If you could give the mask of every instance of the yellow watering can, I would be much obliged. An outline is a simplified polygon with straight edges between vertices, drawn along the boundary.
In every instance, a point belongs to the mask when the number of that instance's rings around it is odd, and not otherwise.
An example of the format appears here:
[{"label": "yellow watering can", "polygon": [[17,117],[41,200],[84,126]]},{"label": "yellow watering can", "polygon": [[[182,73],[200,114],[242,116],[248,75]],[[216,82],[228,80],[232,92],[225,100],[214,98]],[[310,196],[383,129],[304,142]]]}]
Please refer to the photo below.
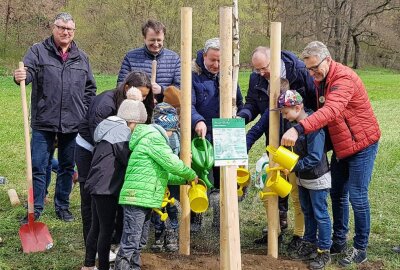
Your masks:
[{"label": "yellow watering can", "polygon": [[267,180],[266,186],[272,190],[269,192],[265,192],[261,191],[259,192],[259,196],[261,200],[264,200],[266,196],[274,195],[278,195],[282,198],[286,197],[291,191],[292,187],[292,184],[291,184],[281,176],[280,171],[284,169],[285,168],[279,167],[277,167],[273,168],[267,168],[266,171],[268,173],[274,170],[278,170],[275,176],[271,177]]},{"label": "yellow watering can", "polygon": [[168,202],[171,206],[174,205],[175,201],[175,198],[169,198],[170,194],[169,190],[168,189],[167,187],[165,194],[164,195],[164,196],[161,207],[163,208],[167,206],[168,204]]},{"label": "yellow watering can", "polygon": [[239,185],[239,189],[237,191],[238,196],[241,197],[243,196],[243,188],[248,186],[250,182],[249,172],[247,169],[243,168],[237,168],[237,184]]},{"label": "yellow watering can", "polygon": [[152,210],[159,215],[160,215],[161,222],[162,220],[163,222],[166,221],[167,217],[168,219],[168,215],[167,213],[163,213],[160,209],[157,208],[153,208]]},{"label": "yellow watering can", "polygon": [[277,149],[270,145],[266,146],[266,150],[272,155],[272,160],[291,172],[297,163],[299,156],[293,152],[282,146],[279,146],[278,149]]},{"label": "yellow watering can", "polygon": [[193,180],[192,185],[188,191],[190,207],[193,212],[197,213],[201,213],[205,212],[208,208],[209,203],[208,200],[207,193],[207,189],[206,185],[203,181],[199,179],[199,183],[195,184]]}]

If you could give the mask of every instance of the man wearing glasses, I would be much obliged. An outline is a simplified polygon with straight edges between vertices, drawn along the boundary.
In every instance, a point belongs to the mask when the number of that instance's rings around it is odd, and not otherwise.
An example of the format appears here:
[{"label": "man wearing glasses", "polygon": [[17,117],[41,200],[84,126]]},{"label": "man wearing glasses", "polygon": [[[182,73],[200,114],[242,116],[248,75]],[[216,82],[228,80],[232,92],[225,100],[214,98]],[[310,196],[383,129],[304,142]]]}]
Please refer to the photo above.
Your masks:
[{"label": "man wearing glasses", "polygon": [[[27,84],[32,83],[31,104],[31,122],[32,134],[31,145],[35,219],[39,218],[44,208],[44,203],[46,187],[46,170],[50,156],[54,149],[54,142],[57,136],[58,142],[58,156],[59,166],[57,176],[54,200],[57,218],[69,223],[75,219],[69,209],[69,197],[71,190],[74,167],[75,138],[78,131],[78,126],[96,92],[96,86],[87,55],[79,49],[73,40],[76,28],[72,16],[66,12],[56,15],[52,29],[52,35],[41,43],[37,43],[30,47],[23,60],[25,68],[14,70],[14,80],[18,85],[23,79]],[[20,221],[26,223],[27,217]]]},{"label": "man wearing glasses", "polygon": [[371,106],[365,86],[357,74],[350,68],[334,61],[331,57],[326,45],[318,41],[313,41],[307,45],[302,54],[307,68],[316,81],[318,89],[318,110],[308,118],[301,121],[282,136],[281,144],[288,146],[293,146],[300,135],[309,133],[327,126],[333,149],[331,164],[332,185],[330,193],[332,202],[333,224],[333,242],[330,250],[331,254],[345,253],[347,244],[347,236],[349,229],[349,202],[351,203],[354,214],[354,225],[355,229],[353,246],[347,250],[346,256],[338,261],[341,266],[364,263],[367,259],[367,249],[370,231],[370,211],[368,195],[369,185],[378,148],[378,144],[381,134],[378,123]]},{"label": "man wearing glasses", "polygon": [[[242,109],[238,113],[239,116],[245,119],[246,123],[253,121],[258,115],[263,115],[262,120],[266,122],[258,126],[269,126],[269,102],[270,74],[271,70],[270,63],[270,48],[260,46],[255,49],[252,54],[252,59],[253,71],[250,76],[248,92],[246,98],[246,102]],[[308,73],[305,64],[291,52],[287,51],[281,51],[281,73],[280,77],[289,81],[289,89],[297,90],[302,96],[304,101],[304,106],[309,109],[316,110],[317,106],[315,85],[312,78]],[[280,226],[282,231],[288,227],[287,221],[288,201],[288,197],[284,198],[279,198]],[[246,138],[249,151],[251,147],[260,136],[255,134],[253,130],[246,135]],[[304,233],[304,221],[296,220],[301,222],[295,222],[295,236],[302,236]],[[253,241],[257,244],[263,244],[267,242],[267,232],[264,228],[262,237]],[[301,239],[298,237],[294,237],[290,243],[289,247],[297,248]],[[268,145],[269,133],[268,128],[264,131],[266,139],[266,145]],[[281,126],[283,128],[283,120]]]}]

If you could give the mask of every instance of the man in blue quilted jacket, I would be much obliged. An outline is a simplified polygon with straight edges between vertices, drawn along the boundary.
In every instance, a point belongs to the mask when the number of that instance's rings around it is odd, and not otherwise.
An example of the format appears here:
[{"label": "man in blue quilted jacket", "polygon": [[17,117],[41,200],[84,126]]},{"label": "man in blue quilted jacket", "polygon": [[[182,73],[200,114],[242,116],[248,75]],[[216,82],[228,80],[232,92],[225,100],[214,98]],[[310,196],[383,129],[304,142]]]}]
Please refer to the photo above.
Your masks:
[{"label": "man in blue quilted jacket", "polygon": [[157,63],[156,82],[152,82],[152,91],[158,102],[162,102],[164,90],[170,85],[180,88],[180,58],[178,54],[163,47],[163,44],[166,32],[165,25],[158,21],[150,19],[142,25],[142,33],[144,40],[144,46],[142,47],[130,50],[124,57],[118,77],[117,84],[121,83],[129,72],[136,70],[136,71],[140,70],[150,75],[152,70],[152,61],[156,59]]}]

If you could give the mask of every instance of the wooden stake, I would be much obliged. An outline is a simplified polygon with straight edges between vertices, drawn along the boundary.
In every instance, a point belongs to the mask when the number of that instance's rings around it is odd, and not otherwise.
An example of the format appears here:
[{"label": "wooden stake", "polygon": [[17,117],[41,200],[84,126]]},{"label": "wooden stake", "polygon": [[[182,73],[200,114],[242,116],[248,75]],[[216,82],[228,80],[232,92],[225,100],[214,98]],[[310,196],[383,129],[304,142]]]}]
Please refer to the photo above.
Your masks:
[{"label": "wooden stake", "polygon": [[[271,22],[271,39],[270,43],[271,53],[270,65],[271,69],[270,78],[270,108],[276,108],[277,101],[280,91],[280,81],[281,49],[281,22]],[[278,258],[278,238],[280,231],[279,221],[278,200],[278,196],[269,196],[268,201],[268,254],[274,258]],[[279,145],[279,134],[280,124],[278,111],[270,111],[270,115],[269,122],[270,120],[269,133],[269,144],[277,148]],[[272,161],[272,154],[269,158],[270,161],[269,166],[274,167],[278,165]],[[270,177],[275,177],[277,171],[273,171]]]},{"label": "wooden stake", "polygon": [[[220,269],[227,270],[234,270],[241,269],[240,233],[239,230],[239,219],[236,178],[236,166],[225,166],[221,168],[220,203],[221,215],[220,230],[221,234],[220,245],[220,259],[221,257]],[[232,118],[232,27],[232,7],[221,7],[219,23],[220,27],[220,49],[221,53],[220,84],[220,118]]]},{"label": "wooden stake", "polygon": [[20,205],[20,201],[15,189],[9,189],[8,192],[7,192],[12,206]]},{"label": "wooden stake", "polygon": [[[191,166],[191,97],[192,75],[191,71],[192,45],[192,8],[188,7],[182,7],[181,10],[181,113],[180,117],[181,133],[181,151],[180,156],[181,158],[187,166]],[[182,210],[181,223],[179,229],[180,236],[179,239],[179,253],[185,255],[190,255],[190,207],[188,195],[188,191],[189,187],[183,184],[180,188],[180,201]]]},{"label": "wooden stake", "polygon": [[232,94],[232,117],[235,117],[237,113],[237,88],[238,80],[240,65],[240,56],[239,35],[239,25],[238,4],[238,0],[233,0],[233,73]]}]

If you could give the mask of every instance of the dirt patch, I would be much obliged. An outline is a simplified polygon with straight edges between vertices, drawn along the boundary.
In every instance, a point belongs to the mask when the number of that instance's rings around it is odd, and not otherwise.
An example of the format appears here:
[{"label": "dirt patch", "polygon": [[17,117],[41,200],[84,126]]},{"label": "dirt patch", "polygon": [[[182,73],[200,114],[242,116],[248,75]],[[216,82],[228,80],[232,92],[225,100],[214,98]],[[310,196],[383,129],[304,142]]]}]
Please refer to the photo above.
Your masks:
[{"label": "dirt patch", "polygon": [[366,262],[362,264],[357,267],[358,270],[380,270],[385,269],[383,261],[377,261],[373,262]]},{"label": "dirt patch", "polygon": [[[171,269],[194,270],[198,269],[207,270],[214,270],[219,269],[220,265],[219,256],[212,254],[196,254],[188,256],[184,256],[180,255],[163,253],[156,254],[152,253],[142,253],[142,259],[143,265],[142,269],[148,270],[161,269]],[[253,254],[242,254],[242,270],[271,269],[300,270],[308,269],[306,265],[300,262],[296,262],[282,259],[275,259],[267,255]]]}]

